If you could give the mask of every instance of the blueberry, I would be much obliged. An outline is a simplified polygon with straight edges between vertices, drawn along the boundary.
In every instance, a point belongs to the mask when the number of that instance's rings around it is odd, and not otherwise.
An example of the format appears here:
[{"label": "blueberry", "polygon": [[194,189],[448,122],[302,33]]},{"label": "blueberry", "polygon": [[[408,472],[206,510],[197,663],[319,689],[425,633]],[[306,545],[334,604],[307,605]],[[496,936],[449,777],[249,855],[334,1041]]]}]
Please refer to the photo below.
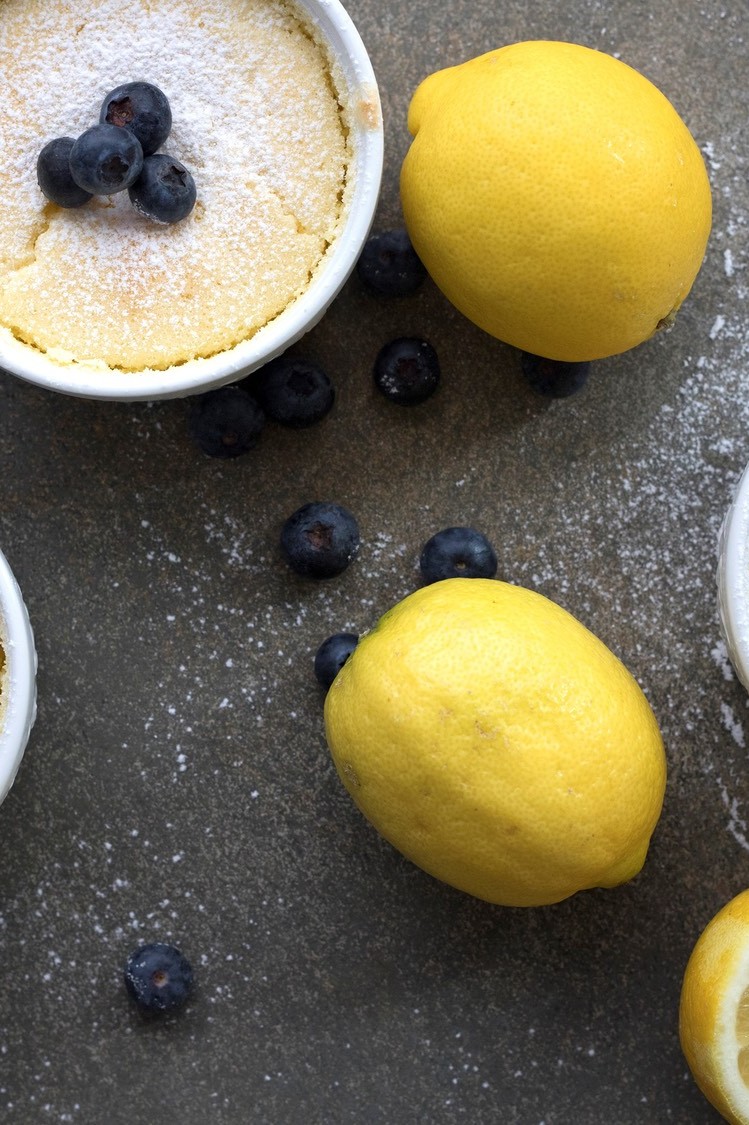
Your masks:
[{"label": "blueberry", "polygon": [[355,649],[359,639],[357,634],[349,633],[338,633],[327,638],[318,648],[314,661],[314,672],[318,681],[324,688],[328,689],[344,664]]},{"label": "blueberry", "polygon": [[234,458],[246,453],[257,444],[265,422],[263,411],[255,399],[244,389],[234,384],[216,389],[196,397],[190,404],[188,425],[191,438],[206,455],[219,458]]},{"label": "blueberry", "polygon": [[356,267],[359,278],[369,290],[379,296],[398,297],[410,295],[415,292],[425,279],[427,271],[417,254],[405,229],[396,229],[373,234],[366,241]]},{"label": "blueberry", "polygon": [[191,966],[180,950],[169,944],[155,942],[140,946],[128,956],[124,972],[124,983],[129,994],[143,1012],[153,1014],[171,1011],[183,1005],[188,998],[193,984],[193,974]]},{"label": "blueberry", "polygon": [[107,95],[101,107],[99,121],[126,129],[136,136],[141,145],[145,157],[151,155],[164,143],[171,129],[172,117],[169,101],[164,93],[156,86],[147,82],[139,81],[121,85]]},{"label": "blueberry", "polygon": [[438,387],[440,376],[440,366],[436,352],[428,342],[415,338],[405,337],[396,339],[385,345],[377,355],[374,366],[374,382],[379,391],[392,402],[402,405],[416,405],[430,397]]},{"label": "blueberry", "polygon": [[70,152],[69,167],[72,178],[79,187],[92,194],[110,195],[128,188],[140,175],[143,164],[143,154],[139,141],[130,133],[108,124],[98,124],[83,132],[75,141]]},{"label": "blueberry", "polygon": [[40,151],[37,161],[37,178],[39,186],[46,198],[64,208],[77,208],[88,202],[92,197],[92,193],[83,189],[74,181],[70,172],[70,154],[75,141],[72,137],[61,137],[48,142]]},{"label": "blueberry", "polygon": [[579,391],[587,381],[590,370],[590,362],[568,362],[549,359],[527,352],[521,352],[521,371],[530,387],[537,393],[546,396],[558,398],[568,397]]},{"label": "blueberry", "polygon": [[129,189],[129,197],[135,208],[142,214],[156,221],[167,223],[177,222],[186,217],[193,209],[196,199],[196,187],[193,177],[181,162],[166,154],[156,153],[145,158],[140,176]]},{"label": "blueberry", "polygon": [[493,548],[484,535],[469,527],[455,526],[439,531],[427,541],[421,552],[419,565],[425,582],[431,583],[450,578],[493,578],[497,570],[497,558]]},{"label": "blueberry", "polygon": [[314,502],[303,505],[284,522],[281,534],[281,550],[289,566],[298,574],[304,577],[322,579],[335,577],[344,571],[358,551],[360,539],[357,521],[347,509],[334,503]]},{"label": "blueberry", "polygon": [[252,376],[249,385],[269,418],[280,424],[296,428],[307,427],[321,420],[332,408],[335,395],[333,385],[324,370],[311,361],[295,357],[282,356],[271,361]]}]

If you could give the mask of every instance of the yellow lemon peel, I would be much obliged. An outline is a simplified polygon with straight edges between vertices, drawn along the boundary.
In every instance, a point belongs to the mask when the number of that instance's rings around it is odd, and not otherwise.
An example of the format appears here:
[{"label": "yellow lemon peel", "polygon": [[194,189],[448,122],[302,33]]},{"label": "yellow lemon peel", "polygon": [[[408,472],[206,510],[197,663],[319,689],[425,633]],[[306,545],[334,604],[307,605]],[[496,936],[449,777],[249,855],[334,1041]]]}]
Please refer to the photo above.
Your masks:
[{"label": "yellow lemon peel", "polygon": [[704,161],[691,133],[667,98],[645,76],[608,54],[572,43],[529,41],[506,46],[427,77],[414,92],[407,123],[414,138],[401,169],[401,194],[404,217],[412,242],[435,282],[462,313],[490,334],[521,349],[562,361],[587,361],[615,354],[636,346],[673,321],[701,266],[711,225],[711,193]]},{"label": "yellow lemon peel", "polygon": [[365,816],[395,847],[430,874],[477,897],[505,905],[528,906],[556,902],[584,888],[618,885],[639,872],[662,805],[665,783],[665,753],[655,717],[639,685],[614,654],[570,614],[538,593],[490,579],[451,579],[422,588],[391,609],[360,642],[332,684],[325,705],[326,732],[332,756],[344,785]]}]

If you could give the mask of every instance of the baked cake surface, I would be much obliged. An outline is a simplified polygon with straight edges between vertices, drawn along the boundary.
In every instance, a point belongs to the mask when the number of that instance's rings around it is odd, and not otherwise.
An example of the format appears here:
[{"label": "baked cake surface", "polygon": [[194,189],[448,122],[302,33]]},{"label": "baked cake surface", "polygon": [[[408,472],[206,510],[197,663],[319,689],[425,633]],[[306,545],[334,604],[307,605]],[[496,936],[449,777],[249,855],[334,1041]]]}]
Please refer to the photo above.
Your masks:
[{"label": "baked cake surface", "polygon": [[[0,71],[6,84],[0,110],[0,323],[22,340],[63,363],[81,361],[122,370],[162,369],[197,357],[214,355],[253,335],[303,291],[341,225],[350,157],[346,111],[329,57],[295,7],[284,0],[52,0],[4,0],[0,5]],[[134,211],[126,192],[93,200],[80,209],[65,210],[47,202],[37,185],[36,162],[41,146],[56,136],[75,136],[97,122],[103,97],[119,84],[138,80],[154,83],[166,93],[172,109],[173,129],[162,149],[185,163],[197,182],[197,204],[189,217],[173,225],[157,224]]]}]

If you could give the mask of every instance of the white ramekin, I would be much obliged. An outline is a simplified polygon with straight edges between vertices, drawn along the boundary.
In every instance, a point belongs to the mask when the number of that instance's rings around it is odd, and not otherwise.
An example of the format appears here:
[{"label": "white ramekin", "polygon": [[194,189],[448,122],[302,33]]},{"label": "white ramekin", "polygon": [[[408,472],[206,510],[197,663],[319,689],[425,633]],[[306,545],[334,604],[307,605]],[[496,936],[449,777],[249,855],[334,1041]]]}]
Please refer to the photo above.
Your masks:
[{"label": "white ramekin", "polygon": [[0,367],[21,378],[48,389],[74,396],[105,400],[135,401],[185,397],[239,379],[284,351],[318,323],[351,274],[372,225],[380,191],[383,162],[383,132],[381,107],[375,76],[366,50],[352,20],[338,0],[295,0],[326,44],[347,86],[345,94],[350,111],[353,158],[353,185],[342,230],[306,291],[251,339],[208,359],[193,360],[164,371],[122,373],[79,364],[62,365],[16,339],[6,330],[0,331]]},{"label": "white ramekin", "polygon": [[740,479],[722,525],[718,544],[718,601],[721,625],[731,662],[741,683],[749,690],[749,465]]},{"label": "white ramekin", "polygon": [[5,653],[5,665],[0,677],[1,689],[0,696],[0,803],[5,798],[14,780],[26,747],[36,715],[36,676],[37,660],[32,630],[26,608],[19,588],[5,556],[0,551],[0,642]]}]

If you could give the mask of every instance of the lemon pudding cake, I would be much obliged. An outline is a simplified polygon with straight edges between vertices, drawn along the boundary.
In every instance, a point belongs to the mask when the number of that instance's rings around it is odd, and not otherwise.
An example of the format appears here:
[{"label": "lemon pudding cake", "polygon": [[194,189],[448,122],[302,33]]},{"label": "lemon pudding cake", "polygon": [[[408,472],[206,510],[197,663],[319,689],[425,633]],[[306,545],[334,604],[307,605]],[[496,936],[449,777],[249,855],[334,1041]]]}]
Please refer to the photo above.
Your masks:
[{"label": "lemon pudding cake", "polygon": [[[0,114],[0,144],[5,166],[0,175],[0,329],[63,364],[83,363],[125,372],[167,368],[200,357],[216,355],[251,337],[304,292],[342,228],[351,186],[351,151],[343,82],[327,49],[301,11],[284,0],[92,0],[6,0],[0,6],[0,70],[7,84]],[[48,201],[38,186],[36,163],[41,148],[54,137],[76,137],[95,123],[107,91],[134,80],[154,83],[169,97],[173,127],[162,149],[191,169],[198,197],[190,215],[170,225],[153,222],[131,206],[127,192],[95,197],[84,206],[66,210]]]}]

